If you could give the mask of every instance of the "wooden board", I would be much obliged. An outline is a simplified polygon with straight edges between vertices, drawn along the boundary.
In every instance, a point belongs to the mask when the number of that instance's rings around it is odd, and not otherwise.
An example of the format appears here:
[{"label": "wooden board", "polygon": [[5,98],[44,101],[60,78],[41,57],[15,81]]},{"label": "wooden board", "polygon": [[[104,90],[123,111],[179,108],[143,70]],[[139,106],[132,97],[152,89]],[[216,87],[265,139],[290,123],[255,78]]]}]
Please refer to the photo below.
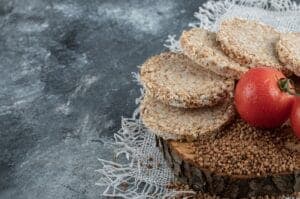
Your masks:
[{"label": "wooden board", "polygon": [[175,174],[182,183],[189,184],[194,190],[212,194],[227,198],[244,198],[268,195],[277,195],[290,194],[300,191],[300,172],[298,171],[273,175],[259,176],[242,176],[233,175],[231,176],[212,172],[206,169],[201,168],[195,164],[193,160],[196,158],[190,143],[184,142],[167,141],[157,137],[157,145],[162,151],[165,158],[169,165],[173,170]]}]

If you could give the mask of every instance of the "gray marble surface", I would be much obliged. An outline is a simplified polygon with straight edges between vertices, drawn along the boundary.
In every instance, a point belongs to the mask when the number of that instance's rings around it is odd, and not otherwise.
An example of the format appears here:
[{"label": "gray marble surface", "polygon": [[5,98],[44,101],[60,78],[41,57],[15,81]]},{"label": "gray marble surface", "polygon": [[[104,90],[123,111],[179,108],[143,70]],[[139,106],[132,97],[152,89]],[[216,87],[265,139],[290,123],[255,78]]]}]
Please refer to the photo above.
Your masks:
[{"label": "gray marble surface", "polygon": [[132,80],[131,71],[137,71],[136,66],[142,64],[146,58],[165,50],[162,45],[168,34],[178,34],[194,20],[193,15],[202,1],[194,0],[185,1],[179,0],[88,0],[84,1],[52,0],[0,0],[0,143],[0,199],[24,199],[101,198],[102,189],[94,185],[99,177],[95,171],[100,166],[97,157],[111,159],[113,155],[111,147],[105,144],[120,127],[120,118],[130,116],[135,107],[134,99],[139,96],[139,89]]},{"label": "gray marble surface", "polygon": [[97,157],[108,159],[113,158],[112,147],[106,144],[120,127],[120,116],[130,117],[135,107],[134,99],[139,96],[139,88],[132,80],[131,72],[137,71],[136,66],[142,64],[146,58],[166,49],[162,46],[168,34],[178,34],[184,29],[188,27],[188,23],[194,20],[193,14],[204,0],[72,0],[0,0],[0,156],[0,199],[86,199],[101,198],[102,189],[95,185],[99,177],[95,170],[100,167]]}]

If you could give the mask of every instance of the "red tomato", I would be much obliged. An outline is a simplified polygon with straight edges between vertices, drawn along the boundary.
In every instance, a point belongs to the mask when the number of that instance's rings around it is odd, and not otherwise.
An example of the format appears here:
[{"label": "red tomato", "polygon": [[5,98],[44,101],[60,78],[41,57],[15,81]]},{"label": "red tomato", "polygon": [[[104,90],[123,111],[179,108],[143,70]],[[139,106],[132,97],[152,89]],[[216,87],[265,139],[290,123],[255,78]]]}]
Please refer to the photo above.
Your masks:
[{"label": "red tomato", "polygon": [[282,91],[281,90],[278,85],[278,80],[285,77],[280,71],[267,67],[257,67],[250,70],[243,75],[242,76],[237,85],[235,91],[235,103],[237,110],[242,118],[251,125],[256,127],[267,128],[272,128],[277,127],[283,124],[289,117],[290,113],[293,103],[294,96]]},{"label": "red tomato", "polygon": [[290,118],[291,125],[295,134],[299,139],[300,137],[300,97],[296,97],[296,99],[293,106],[291,113]]}]

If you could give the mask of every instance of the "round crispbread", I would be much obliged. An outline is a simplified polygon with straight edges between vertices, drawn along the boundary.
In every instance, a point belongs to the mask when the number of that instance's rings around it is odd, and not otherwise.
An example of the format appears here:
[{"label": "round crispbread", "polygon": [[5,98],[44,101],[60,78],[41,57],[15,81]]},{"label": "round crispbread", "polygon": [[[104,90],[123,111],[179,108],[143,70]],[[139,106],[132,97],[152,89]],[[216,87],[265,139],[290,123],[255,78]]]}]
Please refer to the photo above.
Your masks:
[{"label": "round crispbread", "polygon": [[219,47],[218,43],[216,40],[216,33],[204,29],[198,28],[193,28],[188,31],[184,31],[180,39],[180,43],[184,53],[186,55],[195,62],[209,70],[218,74],[224,77],[236,79],[239,79],[241,75],[247,71],[248,67],[245,65],[242,66],[238,63],[234,61],[223,53],[223,52]]},{"label": "round crispbread", "polygon": [[207,106],[213,106],[220,103],[230,95],[232,95],[234,88],[234,80],[225,79],[211,72],[205,70],[200,67],[183,54],[179,54],[168,52],[150,58],[142,65],[140,74],[142,83],[150,95],[155,98],[166,104],[177,107],[190,108],[195,108]]},{"label": "round crispbread", "polygon": [[201,136],[212,135],[220,130],[225,126],[232,121],[235,115],[234,105],[231,100],[227,100],[222,104],[214,107],[195,109],[187,109],[174,107],[166,105],[155,99],[151,97],[146,95],[141,104],[141,117],[144,124],[149,129],[155,134],[165,139],[180,140],[193,140],[197,139]]},{"label": "round crispbread", "polygon": [[279,40],[280,33],[276,31],[273,27],[257,22],[257,21],[234,18],[234,19],[225,20],[221,23],[219,31],[217,33],[217,39],[220,43],[222,50],[230,57],[241,64],[248,64],[252,67],[260,66],[262,65],[272,67],[280,70],[284,73],[288,75],[290,74],[290,71],[282,65],[280,64],[278,56],[276,50],[276,45]]},{"label": "round crispbread", "polygon": [[276,47],[280,61],[284,64],[285,64],[288,69],[298,76],[300,76],[300,33],[284,33],[286,34],[281,34],[280,39],[278,42]]}]

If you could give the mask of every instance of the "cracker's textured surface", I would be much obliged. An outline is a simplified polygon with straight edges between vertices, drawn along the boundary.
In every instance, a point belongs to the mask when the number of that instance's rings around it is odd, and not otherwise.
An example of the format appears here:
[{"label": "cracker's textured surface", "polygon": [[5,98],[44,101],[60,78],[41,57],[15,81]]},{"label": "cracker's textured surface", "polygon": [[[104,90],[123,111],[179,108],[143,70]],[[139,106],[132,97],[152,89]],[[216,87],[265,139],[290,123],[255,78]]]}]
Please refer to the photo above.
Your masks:
[{"label": "cracker's textured surface", "polygon": [[193,28],[188,31],[184,31],[180,39],[181,46],[185,54],[194,61],[205,68],[218,74],[222,76],[237,79],[239,79],[242,74],[247,71],[248,68],[244,65],[243,67],[238,63],[234,61],[223,53],[218,44],[216,40],[216,33],[211,32],[204,29],[198,28]]},{"label": "cracker's textured surface", "polygon": [[220,42],[222,50],[229,56],[241,64],[249,64],[253,67],[259,65],[263,65],[273,67],[278,69],[282,71],[286,74],[289,74],[289,70],[288,70],[280,64],[276,50],[276,45],[279,40],[280,34],[273,28],[267,25],[262,24],[258,22],[250,20],[246,20],[236,18],[232,19],[226,20],[221,23],[219,31],[217,33],[217,40]]},{"label": "cracker's textured surface", "polygon": [[211,72],[206,71],[193,62],[186,56],[182,54],[178,54],[167,52],[153,57],[146,61],[141,68],[141,80],[149,95],[163,102],[172,106],[188,108],[196,108],[206,106],[213,106],[221,102],[230,95],[231,95],[234,89],[234,80],[227,80]]},{"label": "cracker's textured surface", "polygon": [[154,133],[166,139],[170,139],[193,140],[197,139],[199,136],[212,134],[216,132],[233,120],[235,113],[233,104],[228,102],[229,100],[222,104],[214,107],[195,109],[190,109],[178,108],[166,105],[155,99],[151,97],[146,95],[141,104],[141,117],[146,127],[150,129]]},{"label": "cracker's textured surface", "polygon": [[293,72],[298,76],[300,76],[300,33],[284,33],[286,34],[281,34],[279,42],[277,44],[277,50],[280,61],[284,64],[285,64],[287,68]]}]

